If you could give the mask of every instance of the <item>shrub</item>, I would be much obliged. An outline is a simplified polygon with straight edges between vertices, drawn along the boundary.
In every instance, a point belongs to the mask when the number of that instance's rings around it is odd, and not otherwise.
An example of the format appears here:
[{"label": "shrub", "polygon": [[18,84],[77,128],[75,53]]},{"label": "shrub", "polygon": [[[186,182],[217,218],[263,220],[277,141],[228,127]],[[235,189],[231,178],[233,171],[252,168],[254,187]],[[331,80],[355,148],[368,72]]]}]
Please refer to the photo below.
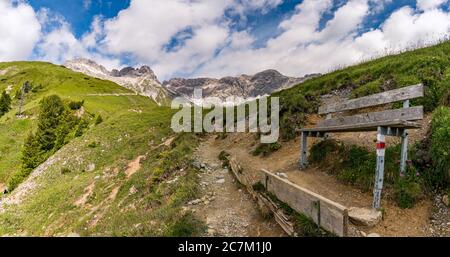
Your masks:
[{"label": "shrub", "polygon": [[282,147],[280,143],[276,142],[277,143],[267,144],[259,144],[256,148],[252,153],[254,156],[258,156],[262,154],[264,156],[266,156],[278,150]]},{"label": "shrub", "polygon": [[1,117],[5,114],[11,110],[11,99],[9,95],[9,94],[5,93],[7,92],[5,91],[4,90],[0,97],[0,117]]},{"label": "shrub", "polygon": [[186,237],[199,236],[203,234],[201,233],[204,233],[206,227],[204,223],[198,219],[191,213],[188,213],[182,216],[182,217],[172,224],[170,225],[166,233],[166,236],[173,237]]},{"label": "shrub", "polygon": [[8,180],[7,186],[8,190],[8,192],[12,192],[32,171],[32,169],[22,169],[13,173],[11,177]]},{"label": "shrub", "polygon": [[227,167],[229,166],[229,162],[228,158],[230,155],[229,153],[225,151],[221,151],[218,156],[218,159],[222,161],[222,167],[226,168]]},{"label": "shrub", "polygon": [[374,153],[370,153],[364,148],[356,146],[349,146],[343,148],[344,153],[340,155],[343,159],[341,164],[342,170],[338,173],[338,178],[342,181],[350,184],[359,186],[363,191],[369,191],[373,187],[376,163],[376,157]]},{"label": "shrub", "polygon": [[96,125],[98,125],[102,123],[103,121],[103,119],[101,115],[99,115],[96,117],[95,124]]},{"label": "shrub", "polygon": [[312,146],[310,150],[310,154],[309,158],[311,162],[318,163],[324,161],[327,155],[328,154],[337,151],[339,148],[337,141],[330,139],[325,139],[327,140],[323,140],[316,144]]},{"label": "shrub", "polygon": [[87,145],[89,146],[87,147],[91,148],[95,148],[99,146],[99,143],[95,141],[93,141]]},{"label": "shrub", "polygon": [[420,183],[414,178],[415,174],[407,173],[410,174],[407,178],[399,178],[394,185],[394,198],[398,206],[402,208],[410,208],[414,207],[415,203],[420,199],[422,195],[422,191]]},{"label": "shrub", "polygon": [[[364,148],[353,145],[346,146],[339,143],[332,139],[328,139],[319,142],[311,147],[309,160],[313,163],[319,165],[323,168],[329,168],[330,172],[334,173],[339,181],[359,187],[362,191],[368,191],[372,189],[374,185],[374,181],[376,162],[376,156],[375,152],[370,152]],[[399,177],[399,165],[398,160],[400,157],[400,145],[386,148],[385,171],[384,175],[386,184],[391,185],[395,183]],[[414,170],[409,172],[411,172],[415,174]]]},{"label": "shrub", "polygon": [[79,110],[84,104],[84,100],[78,102],[76,101],[71,101],[68,105],[71,110]]},{"label": "shrub", "polygon": [[434,112],[431,127],[431,147],[430,151],[432,162],[433,167],[426,172],[424,174],[427,184],[433,188],[445,188],[449,185],[450,161],[450,145],[449,141],[450,135],[450,108],[446,107],[440,107]]},{"label": "shrub", "polygon": [[61,172],[62,175],[67,174],[73,172],[68,168],[62,168],[60,172]]},{"label": "shrub", "polygon": [[85,130],[88,126],[88,122],[84,120],[82,120],[78,125],[77,127],[76,125],[76,129],[74,135],[76,137],[81,137],[84,133],[84,128]]},{"label": "shrub", "polygon": [[257,192],[265,192],[266,190],[265,186],[260,182],[260,181],[252,185],[253,190]]}]

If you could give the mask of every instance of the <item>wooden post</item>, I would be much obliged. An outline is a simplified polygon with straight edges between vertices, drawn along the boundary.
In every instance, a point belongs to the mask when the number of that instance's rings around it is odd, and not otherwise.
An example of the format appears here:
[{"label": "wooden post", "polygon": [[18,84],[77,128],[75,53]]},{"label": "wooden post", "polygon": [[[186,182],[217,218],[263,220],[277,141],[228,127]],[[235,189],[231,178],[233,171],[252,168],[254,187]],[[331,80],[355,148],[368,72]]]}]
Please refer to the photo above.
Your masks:
[{"label": "wooden post", "polygon": [[378,127],[377,138],[377,143],[376,147],[377,151],[377,156],[376,171],[374,191],[373,208],[378,210],[381,206],[381,195],[383,187],[384,175],[385,153],[385,133],[383,133],[384,128],[380,127]]},{"label": "wooden post", "polygon": [[300,165],[300,169],[302,170],[306,169],[307,165],[308,165],[307,156],[307,139],[308,135],[307,132],[302,132],[301,141],[301,152]]},{"label": "wooden post", "polygon": [[[408,134],[406,129],[405,129],[401,136],[401,154],[400,171],[400,175],[403,176],[405,175],[406,169],[406,163],[408,156]],[[410,102],[409,100],[405,100],[403,104],[403,108],[405,109],[410,107]]]}]

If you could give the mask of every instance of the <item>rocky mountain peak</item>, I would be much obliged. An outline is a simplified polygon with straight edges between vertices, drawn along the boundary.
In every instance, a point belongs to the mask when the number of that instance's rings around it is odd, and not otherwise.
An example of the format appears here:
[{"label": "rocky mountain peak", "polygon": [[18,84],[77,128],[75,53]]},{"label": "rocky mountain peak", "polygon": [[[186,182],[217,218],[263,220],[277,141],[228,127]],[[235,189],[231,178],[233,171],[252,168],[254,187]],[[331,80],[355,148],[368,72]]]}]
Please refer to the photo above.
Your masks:
[{"label": "rocky mountain peak", "polygon": [[243,75],[236,77],[232,77],[230,76],[218,79],[210,78],[185,79],[179,78],[175,78],[164,82],[163,85],[174,96],[181,96],[193,101],[194,88],[202,88],[204,97],[212,96],[221,98],[223,100],[230,96],[237,96],[247,99],[251,99],[270,94],[293,86],[315,76],[306,76],[303,78],[296,78],[285,76],[276,70],[270,69],[258,73],[252,76],[248,75]]},{"label": "rocky mountain peak", "polygon": [[149,76],[156,80],[157,78],[153,71],[149,66],[143,65],[145,66],[139,67],[141,68],[127,67],[123,68],[120,70],[115,69],[111,71],[111,76],[118,77],[138,77]]},{"label": "rocky mountain peak", "polygon": [[165,104],[168,100],[168,93],[166,89],[164,89],[154,73],[149,66],[143,66],[139,68],[126,67],[119,70],[115,69],[109,71],[104,67],[89,59],[78,58],[65,63],[66,67],[75,71],[83,73],[87,75],[102,79],[109,80],[116,83],[137,93],[151,98],[159,104]]}]

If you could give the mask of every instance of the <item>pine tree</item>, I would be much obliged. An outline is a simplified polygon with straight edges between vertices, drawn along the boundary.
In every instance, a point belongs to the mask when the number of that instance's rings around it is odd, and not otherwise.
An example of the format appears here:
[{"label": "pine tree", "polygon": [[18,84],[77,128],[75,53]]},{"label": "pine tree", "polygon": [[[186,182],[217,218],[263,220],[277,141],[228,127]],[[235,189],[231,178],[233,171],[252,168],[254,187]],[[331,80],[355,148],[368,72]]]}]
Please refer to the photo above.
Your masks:
[{"label": "pine tree", "polygon": [[52,95],[44,98],[41,103],[41,105],[38,120],[38,128],[36,134],[36,140],[39,146],[40,150],[47,152],[53,150],[56,141],[57,135],[56,136],[57,130],[63,119],[65,114],[65,107],[60,97],[56,95]]},{"label": "pine tree", "polygon": [[29,134],[25,141],[24,146],[22,152],[22,166],[24,170],[32,170],[38,166],[42,161],[44,157],[42,156],[42,152],[40,152],[39,147],[36,140],[35,141],[35,137],[32,133],[30,134]]},{"label": "pine tree", "polygon": [[0,98],[0,117],[7,113],[10,109],[11,111],[11,99],[9,95],[9,94],[5,93],[7,92],[5,91],[4,90]]}]

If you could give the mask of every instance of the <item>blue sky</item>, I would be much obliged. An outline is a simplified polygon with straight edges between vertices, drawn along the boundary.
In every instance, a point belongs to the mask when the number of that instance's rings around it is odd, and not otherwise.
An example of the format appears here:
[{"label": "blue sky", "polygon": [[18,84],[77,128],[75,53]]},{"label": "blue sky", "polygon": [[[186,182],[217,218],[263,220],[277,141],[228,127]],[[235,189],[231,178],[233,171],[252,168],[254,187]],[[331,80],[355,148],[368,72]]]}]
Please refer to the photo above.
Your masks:
[{"label": "blue sky", "polygon": [[[70,25],[75,35],[79,38],[90,29],[94,17],[99,15],[105,18],[114,18],[122,10],[128,8],[130,4],[130,0],[76,0],[66,1],[62,5],[60,1],[50,0],[29,0],[29,2],[34,9],[38,10],[42,8],[47,8],[56,14],[62,15]],[[295,7],[304,0],[285,0],[275,8],[270,9],[267,13],[262,13],[258,10],[247,13],[245,17],[246,23],[235,25],[235,29],[240,30],[250,29],[253,35],[257,37],[257,46],[264,44],[266,40],[280,33],[278,27],[280,22],[293,14]],[[391,13],[397,9],[406,5],[415,6],[416,0],[396,0],[386,4],[384,9],[369,19],[362,30],[367,30],[378,27]],[[342,0],[335,0],[333,8],[325,15],[321,21],[321,28],[325,25],[327,21],[333,18],[333,12],[346,3],[348,1]],[[228,14],[236,23],[243,19],[235,15]]]},{"label": "blue sky", "polygon": [[63,16],[68,23],[70,23],[74,33],[78,37],[80,37],[89,30],[92,22],[95,16],[100,15],[106,18],[112,18],[116,16],[120,10],[126,9],[130,5],[130,0],[72,0],[68,1],[46,0],[29,0],[30,5],[36,10],[43,8],[47,8],[56,14]]},{"label": "blue sky", "polygon": [[66,1],[44,0],[0,0],[0,15],[8,18],[0,20],[0,32],[7,42],[0,46],[0,60],[33,59],[62,63],[67,59],[82,57],[93,59],[109,68],[117,68],[129,65],[149,64],[161,79],[176,77],[212,76],[217,77],[229,75],[248,74],[271,68],[279,70],[287,75],[296,76],[317,72],[326,72],[338,66],[349,65],[367,58],[401,50],[411,45],[432,43],[447,37],[450,31],[449,0],[221,0],[76,0]]}]

